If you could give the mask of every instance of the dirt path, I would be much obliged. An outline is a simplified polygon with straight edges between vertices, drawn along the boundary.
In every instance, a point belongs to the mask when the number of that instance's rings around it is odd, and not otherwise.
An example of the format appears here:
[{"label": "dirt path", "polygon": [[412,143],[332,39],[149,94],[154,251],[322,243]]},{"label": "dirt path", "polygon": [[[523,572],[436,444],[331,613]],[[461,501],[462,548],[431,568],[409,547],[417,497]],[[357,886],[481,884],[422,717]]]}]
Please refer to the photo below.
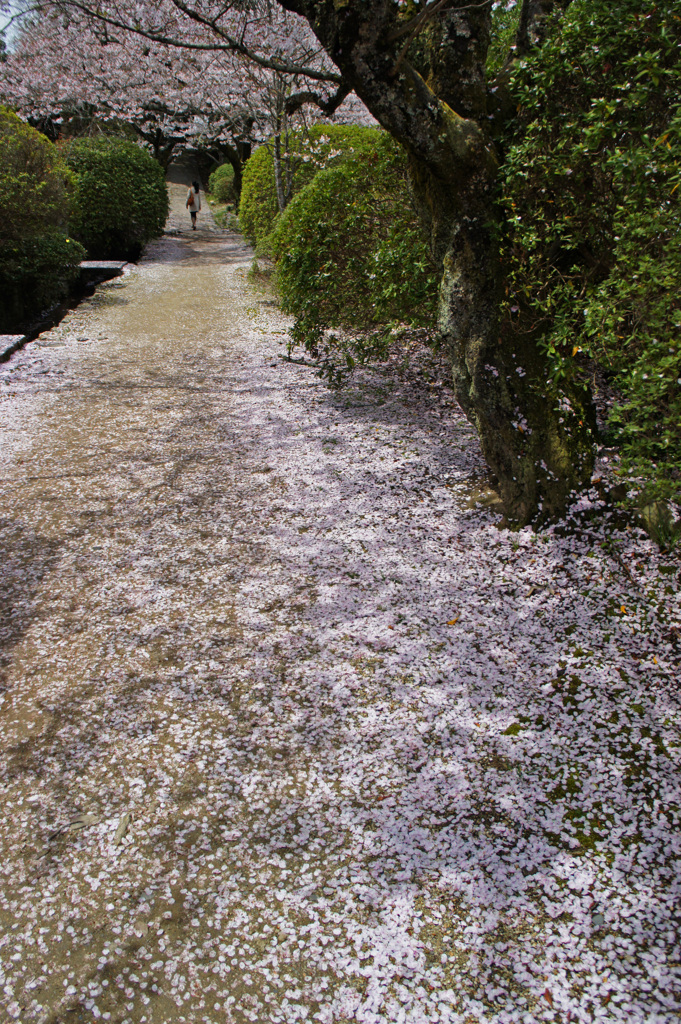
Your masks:
[{"label": "dirt path", "polygon": [[166,230],[168,234],[191,237],[193,242],[200,240],[214,240],[215,233],[220,234],[212,214],[210,206],[203,191],[203,183],[201,183],[201,209],[197,215],[197,229],[190,231],[191,219],[186,204],[189,183],[200,178],[198,171],[192,161],[172,163],[168,184],[170,203],[170,210]]},{"label": "dirt path", "polygon": [[110,284],[0,369],[0,570],[3,703],[0,712],[1,1019],[48,1022],[346,1022],[677,1021],[681,1010],[678,649],[679,583],[642,536],[608,530],[605,516],[574,534],[498,531],[492,512],[470,500],[480,463],[474,436],[443,390],[379,368],[332,393],[309,370],[280,360],[286,324],[272,304],[247,286],[248,251],[240,239],[204,227],[192,238],[176,194],[173,216],[183,235],[154,244],[141,265]]}]

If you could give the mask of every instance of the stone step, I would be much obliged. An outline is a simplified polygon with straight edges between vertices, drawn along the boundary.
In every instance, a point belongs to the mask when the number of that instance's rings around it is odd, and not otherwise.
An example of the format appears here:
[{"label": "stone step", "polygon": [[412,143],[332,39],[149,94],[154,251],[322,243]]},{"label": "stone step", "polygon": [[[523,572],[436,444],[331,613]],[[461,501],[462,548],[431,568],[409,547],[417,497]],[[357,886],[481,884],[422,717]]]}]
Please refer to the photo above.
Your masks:
[{"label": "stone step", "polygon": [[85,260],[80,263],[80,270],[81,282],[94,285],[121,275],[126,265],[126,261],[105,261]]},{"label": "stone step", "polygon": [[14,352],[18,350],[27,339],[25,335],[0,335],[0,362],[7,361]]},{"label": "stone step", "polygon": [[122,271],[126,265],[126,261],[91,261],[85,260],[80,263],[80,269],[97,270],[113,270]]}]

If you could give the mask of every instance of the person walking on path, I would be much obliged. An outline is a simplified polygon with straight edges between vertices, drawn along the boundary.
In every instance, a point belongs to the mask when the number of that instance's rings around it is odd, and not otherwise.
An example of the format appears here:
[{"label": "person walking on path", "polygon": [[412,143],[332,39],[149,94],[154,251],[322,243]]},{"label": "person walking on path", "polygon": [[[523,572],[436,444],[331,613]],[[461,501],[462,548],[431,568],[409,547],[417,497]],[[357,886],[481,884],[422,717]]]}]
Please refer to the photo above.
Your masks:
[{"label": "person walking on path", "polygon": [[187,208],[190,212],[193,230],[196,230],[197,222],[197,214],[201,209],[201,204],[200,187],[199,183],[196,179],[192,183],[189,189],[186,204]]}]

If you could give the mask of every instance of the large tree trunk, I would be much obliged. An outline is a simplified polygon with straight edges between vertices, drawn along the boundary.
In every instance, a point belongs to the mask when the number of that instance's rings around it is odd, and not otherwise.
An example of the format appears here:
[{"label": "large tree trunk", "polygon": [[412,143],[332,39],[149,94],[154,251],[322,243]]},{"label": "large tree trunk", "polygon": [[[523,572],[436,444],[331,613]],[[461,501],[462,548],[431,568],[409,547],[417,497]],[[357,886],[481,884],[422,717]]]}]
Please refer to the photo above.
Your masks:
[{"label": "large tree trunk", "polygon": [[[415,196],[434,255],[442,268],[439,324],[452,361],[454,383],[459,404],[478,430],[483,452],[497,483],[510,523],[521,525],[536,519],[561,513],[571,493],[589,481],[593,465],[593,446],[586,419],[576,396],[558,393],[550,384],[547,364],[532,338],[504,341],[499,319],[503,284],[499,251],[499,226],[494,204],[497,157],[488,135],[485,59],[489,40],[490,6],[472,5],[466,0],[448,0],[430,22],[401,19],[392,0],[280,0],[282,5],[305,16],[348,82],[383,126],[407,149]],[[553,6],[552,0],[527,0],[522,28],[528,40]]]},{"label": "large tree trunk", "polygon": [[461,407],[478,431],[484,456],[496,480],[509,524],[522,525],[537,518],[554,517],[566,508],[570,494],[589,481],[593,467],[593,445],[582,395],[557,390],[550,381],[545,358],[532,336],[503,337],[500,320],[503,281],[498,244],[499,232],[494,217],[495,166],[478,158],[470,168],[461,167],[459,180],[443,182],[422,160],[412,156],[410,163],[414,191],[436,255],[442,267],[438,326],[451,357],[455,393]]}]

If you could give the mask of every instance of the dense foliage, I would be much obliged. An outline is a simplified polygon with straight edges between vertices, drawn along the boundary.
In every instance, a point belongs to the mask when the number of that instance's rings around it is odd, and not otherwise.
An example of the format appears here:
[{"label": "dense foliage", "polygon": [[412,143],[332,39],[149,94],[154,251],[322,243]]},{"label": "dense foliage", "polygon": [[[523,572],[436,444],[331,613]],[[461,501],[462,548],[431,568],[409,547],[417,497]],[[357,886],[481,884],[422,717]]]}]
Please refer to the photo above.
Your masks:
[{"label": "dense foliage", "polygon": [[[292,198],[308,184],[319,170],[331,167],[373,151],[381,134],[377,129],[352,125],[316,125],[306,133],[298,132],[289,136],[288,145],[282,159],[282,173],[290,177],[290,193]],[[250,159],[245,170],[239,212],[241,228],[252,243],[258,245],[269,235],[280,212],[277,196],[273,147],[271,143],[259,148]]]},{"label": "dense foliage", "polygon": [[69,201],[72,190],[72,176],[61,160],[55,147],[47,138],[27,124],[7,108],[0,108],[0,204],[4,213],[0,225],[0,240],[18,239],[54,228],[65,228],[68,220]]},{"label": "dense foliage", "polygon": [[120,138],[78,139],[69,144],[66,153],[67,163],[78,176],[75,209],[71,224],[73,234],[95,258],[137,259],[146,242],[162,233],[168,211],[168,197],[163,169],[149,154],[134,143]]},{"label": "dense foliage", "polygon": [[487,76],[491,81],[508,63],[515,41],[521,9],[521,3],[504,0],[495,0],[492,9],[492,21],[489,46],[486,63]]},{"label": "dense foliage", "polygon": [[266,146],[260,146],[249,160],[244,171],[242,189],[239,207],[239,221],[241,229],[254,246],[269,234],[278,213],[278,209],[274,176],[274,166],[272,154]]},{"label": "dense foliage", "polygon": [[[377,340],[386,336],[385,326],[404,321],[414,326],[432,326],[435,316],[438,279],[411,205],[404,153],[386,133],[372,132],[372,143],[338,164],[318,172],[294,199],[278,221],[269,243],[277,266],[277,279],[284,308],[297,317],[291,336],[332,368],[331,351],[341,349],[348,367],[375,349]],[[355,333],[343,339],[325,333],[330,328],[345,328]]]},{"label": "dense foliage", "polygon": [[0,332],[12,333],[67,296],[70,286],[78,276],[80,263],[86,256],[86,252],[80,244],[56,231],[0,244]]},{"label": "dense foliage", "polygon": [[62,162],[55,146],[6,108],[0,108],[0,200],[4,214],[0,226],[0,331],[13,333],[47,307],[63,298],[78,272],[78,265],[85,255],[81,246],[65,235],[74,177]]},{"label": "dense foliage", "polygon": [[619,399],[609,421],[609,440],[622,446],[624,468],[642,487],[641,501],[663,496],[679,499],[681,459],[681,245],[681,103],[678,86],[681,69],[681,9],[678,4],[643,0],[623,0],[615,6],[599,0],[576,0],[540,52],[517,68],[511,85],[521,112],[507,151],[503,177],[503,197],[509,225],[509,288],[504,330],[510,334],[529,331],[547,348],[556,378],[584,378],[597,366],[608,375]]},{"label": "dense foliage", "polygon": [[234,170],[231,164],[225,163],[216,168],[210,175],[208,189],[212,197],[218,202],[228,204],[234,204],[237,200],[237,196],[234,187]]}]

